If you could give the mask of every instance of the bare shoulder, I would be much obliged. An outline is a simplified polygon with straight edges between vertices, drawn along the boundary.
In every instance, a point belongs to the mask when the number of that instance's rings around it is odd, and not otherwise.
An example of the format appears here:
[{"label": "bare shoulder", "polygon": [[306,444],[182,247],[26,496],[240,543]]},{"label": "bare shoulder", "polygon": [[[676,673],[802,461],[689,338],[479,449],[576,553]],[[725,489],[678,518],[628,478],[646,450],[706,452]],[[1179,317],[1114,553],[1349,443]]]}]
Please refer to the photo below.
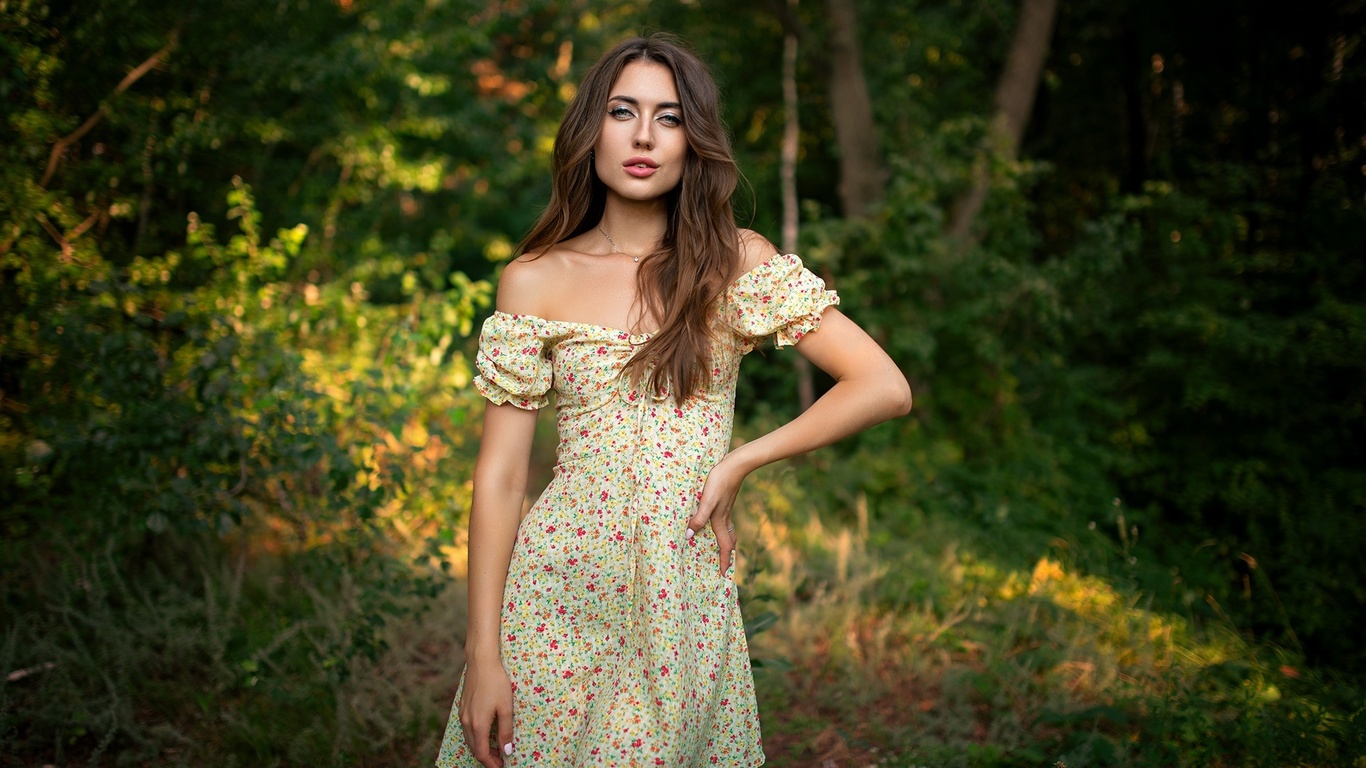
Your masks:
[{"label": "bare shoulder", "polygon": [[763,236],[749,229],[741,228],[739,232],[739,240],[740,270],[741,274],[748,272],[767,261],[778,253],[777,248]]},{"label": "bare shoulder", "polygon": [[498,282],[496,308],[502,312],[543,316],[544,309],[543,304],[548,288],[554,284],[556,269],[554,254],[549,252],[519,255],[505,266]]}]

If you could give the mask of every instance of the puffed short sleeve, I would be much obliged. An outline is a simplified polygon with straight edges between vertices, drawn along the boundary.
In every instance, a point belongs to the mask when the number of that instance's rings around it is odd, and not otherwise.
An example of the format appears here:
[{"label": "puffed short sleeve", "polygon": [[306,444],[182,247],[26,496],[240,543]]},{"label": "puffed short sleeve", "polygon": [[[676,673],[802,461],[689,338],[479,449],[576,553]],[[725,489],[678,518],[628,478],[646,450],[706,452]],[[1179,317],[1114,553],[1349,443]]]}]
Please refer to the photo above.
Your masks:
[{"label": "puffed short sleeve", "polygon": [[537,410],[549,404],[547,395],[552,382],[552,364],[545,354],[545,321],[532,316],[496,312],[483,323],[476,360],[477,375],[473,382],[480,394],[495,404],[509,403],[526,410]]},{"label": "puffed short sleeve", "polygon": [[826,289],[824,281],[805,267],[798,256],[779,254],[741,276],[727,291],[725,309],[728,325],[753,344],[765,337],[773,336],[776,347],[795,345],[802,337],[818,328],[825,309],[840,302],[835,291]]}]

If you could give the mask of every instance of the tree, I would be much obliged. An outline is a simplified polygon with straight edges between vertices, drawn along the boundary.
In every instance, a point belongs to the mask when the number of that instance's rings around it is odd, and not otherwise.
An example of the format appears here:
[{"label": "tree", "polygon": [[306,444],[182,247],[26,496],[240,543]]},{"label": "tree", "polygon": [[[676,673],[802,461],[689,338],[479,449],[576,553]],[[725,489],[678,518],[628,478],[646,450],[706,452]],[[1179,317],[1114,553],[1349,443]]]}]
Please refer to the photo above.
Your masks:
[{"label": "tree", "polygon": [[[1014,35],[995,93],[987,143],[988,154],[1008,163],[1016,158],[1034,104],[1040,78],[1048,52],[1058,7],[1058,0],[1022,0]],[[956,204],[949,225],[949,232],[956,238],[966,238],[989,192],[990,172],[987,164],[983,164],[975,170],[971,188]]]},{"label": "tree", "polygon": [[886,177],[885,167],[881,161],[876,127],[861,58],[858,17],[855,0],[826,0],[829,28],[827,45],[829,53],[829,98],[840,158],[840,193],[846,216],[865,217],[882,198]]}]

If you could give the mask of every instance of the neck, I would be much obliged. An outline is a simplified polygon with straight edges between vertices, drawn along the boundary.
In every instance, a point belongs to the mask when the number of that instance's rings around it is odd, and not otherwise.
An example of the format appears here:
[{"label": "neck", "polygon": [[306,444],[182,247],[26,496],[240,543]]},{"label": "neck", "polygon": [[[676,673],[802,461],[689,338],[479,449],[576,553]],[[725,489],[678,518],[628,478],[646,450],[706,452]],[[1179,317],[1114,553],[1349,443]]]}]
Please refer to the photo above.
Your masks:
[{"label": "neck", "polygon": [[666,210],[663,200],[631,201],[609,196],[599,225],[615,243],[619,251],[635,255],[647,254],[657,248],[663,239],[666,227]]}]

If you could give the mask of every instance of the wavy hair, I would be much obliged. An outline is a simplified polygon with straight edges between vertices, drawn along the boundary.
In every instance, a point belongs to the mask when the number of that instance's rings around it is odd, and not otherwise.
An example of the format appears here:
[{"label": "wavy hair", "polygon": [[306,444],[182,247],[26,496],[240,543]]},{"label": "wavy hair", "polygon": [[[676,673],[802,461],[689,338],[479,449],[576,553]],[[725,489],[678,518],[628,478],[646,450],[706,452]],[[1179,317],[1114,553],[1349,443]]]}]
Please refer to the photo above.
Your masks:
[{"label": "wavy hair", "polygon": [[700,390],[709,376],[711,345],[709,315],[740,267],[739,239],[731,199],[739,177],[728,134],[720,116],[719,90],[707,67],[674,37],[658,33],[626,40],[607,52],[589,69],[564,114],[556,136],[552,161],[553,181],[550,203],[517,249],[520,254],[537,254],[596,225],[603,214],[607,190],[593,168],[592,151],[599,138],[610,90],[628,62],[647,61],[663,65],[672,72],[682,106],[683,125],[689,148],[680,185],[666,195],[667,223],[659,248],[642,258],[637,277],[638,296],[647,310],[659,321],[659,329],[637,351],[624,370],[635,381],[646,381],[656,396],[670,394],[679,402]]}]

